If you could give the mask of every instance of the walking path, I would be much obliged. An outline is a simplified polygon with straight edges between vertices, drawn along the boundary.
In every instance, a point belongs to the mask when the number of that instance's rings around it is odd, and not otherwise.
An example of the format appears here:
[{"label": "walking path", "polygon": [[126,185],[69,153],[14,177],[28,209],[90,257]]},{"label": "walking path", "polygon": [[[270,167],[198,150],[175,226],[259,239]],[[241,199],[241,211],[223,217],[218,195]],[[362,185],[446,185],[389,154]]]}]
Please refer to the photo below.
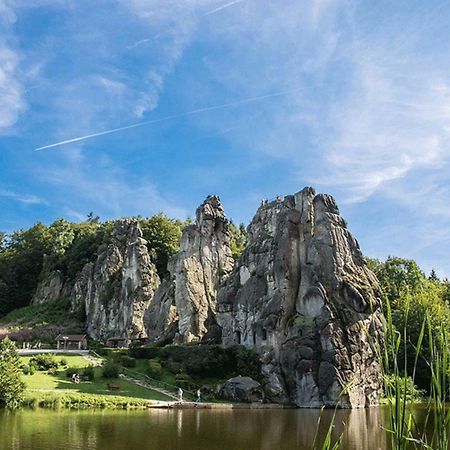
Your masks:
[{"label": "walking path", "polygon": [[156,391],[166,396],[175,400],[177,400],[177,398],[174,394],[167,390],[150,384],[142,380],[136,379],[124,374],[119,374],[120,378],[133,383],[139,386]]}]

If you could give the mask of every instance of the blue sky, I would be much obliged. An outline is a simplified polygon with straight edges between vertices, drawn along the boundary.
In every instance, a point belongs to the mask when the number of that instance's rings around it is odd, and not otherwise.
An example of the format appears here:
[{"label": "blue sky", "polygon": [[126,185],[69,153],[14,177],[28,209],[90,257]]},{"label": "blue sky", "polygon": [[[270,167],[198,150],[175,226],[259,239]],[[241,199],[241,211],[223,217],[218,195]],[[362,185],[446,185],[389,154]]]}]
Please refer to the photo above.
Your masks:
[{"label": "blue sky", "polygon": [[[440,276],[450,276],[450,51],[450,3],[443,1],[233,0],[0,0],[0,230],[9,231],[30,225],[39,220],[49,223],[61,216],[77,221],[93,211],[104,219],[136,214],[149,215],[161,211],[178,218],[189,216],[208,193],[220,195],[229,216],[236,222],[249,222],[262,198],[293,193],[308,185],[334,196],[366,255],[382,258],[392,254],[416,259],[427,272],[435,268]],[[169,119],[37,151],[40,147],[112,129],[168,117]]]}]

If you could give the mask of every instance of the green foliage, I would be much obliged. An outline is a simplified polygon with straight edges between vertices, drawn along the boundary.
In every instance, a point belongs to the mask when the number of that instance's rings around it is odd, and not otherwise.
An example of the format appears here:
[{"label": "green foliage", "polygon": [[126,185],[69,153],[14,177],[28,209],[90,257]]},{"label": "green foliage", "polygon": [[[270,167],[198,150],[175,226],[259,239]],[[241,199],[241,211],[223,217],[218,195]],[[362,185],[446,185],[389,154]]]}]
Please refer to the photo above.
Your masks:
[{"label": "green foliage", "polygon": [[95,371],[93,366],[91,365],[89,366],[84,368],[81,373],[81,379],[84,381],[93,381],[95,377]]},{"label": "green foliage", "polygon": [[64,372],[66,373],[66,377],[71,379],[74,374],[80,374],[81,370],[83,370],[78,367],[70,367]]},{"label": "green foliage", "polygon": [[421,332],[424,317],[429,316],[432,336],[436,339],[442,324],[448,330],[450,330],[450,306],[446,299],[448,284],[439,280],[436,276],[427,277],[414,261],[390,256],[385,263],[375,260],[368,260],[369,266],[377,276],[380,282],[384,297],[384,309],[387,316],[387,305],[389,304],[392,323],[394,330],[400,330],[405,333],[404,338],[404,344],[399,349],[399,370],[407,370],[407,375],[412,376],[413,366],[415,373],[415,381],[420,388],[428,390],[430,386],[430,380],[431,374],[428,362],[430,358],[429,347],[429,335],[424,335],[422,343],[421,356],[415,364],[416,355],[416,345]]},{"label": "green foliage", "polygon": [[210,345],[197,344],[193,345],[171,345],[163,347],[157,347],[153,346],[145,347],[137,347],[129,349],[129,354],[139,359],[159,360],[163,368],[175,374],[182,372],[187,374],[192,377],[201,378],[206,378],[210,377],[223,378],[239,375],[251,377],[258,380],[261,376],[260,363],[259,358],[255,352],[242,346],[237,346],[225,349],[216,345]]},{"label": "green foliage", "polygon": [[[20,230],[9,235],[2,233],[0,237],[0,318],[13,310],[28,306],[39,282],[49,275],[52,271],[59,270],[65,278],[73,280],[83,267],[87,263],[95,260],[101,246],[109,242],[114,225],[112,221],[101,222],[92,214],[87,221],[79,223],[72,223],[60,218],[49,226],[39,223],[26,230]],[[139,219],[152,259],[161,277],[167,274],[166,266],[169,258],[178,251],[181,233],[185,224],[180,221],[170,219],[161,213],[146,219]]]},{"label": "green foliage", "polygon": [[25,385],[21,378],[22,371],[20,362],[15,345],[7,338],[0,341],[0,406],[7,406],[12,407],[18,405],[22,399]]},{"label": "green foliage", "polygon": [[154,359],[150,359],[148,362],[147,372],[149,377],[157,380],[161,380],[162,374],[162,368],[161,364],[158,360]]},{"label": "green foliage", "polygon": [[63,366],[63,367],[68,365],[67,360],[64,358],[62,358],[59,362],[60,365]]},{"label": "green foliage", "polygon": [[122,355],[120,359],[120,363],[125,367],[130,368],[136,367],[136,359],[132,357],[126,355]]},{"label": "green foliage", "polygon": [[231,236],[231,240],[230,244],[233,258],[237,260],[245,248],[247,244],[248,240],[247,231],[246,233],[245,225],[241,223],[238,228],[233,222],[230,222],[229,230]]},{"label": "green foliage", "polygon": [[171,219],[163,214],[159,214],[146,219],[140,219],[139,223],[142,230],[144,239],[147,241],[152,261],[155,265],[158,273],[162,279],[167,275],[167,264],[170,257],[176,253],[179,249],[181,234],[185,224],[180,221]]},{"label": "green foliage", "polygon": [[38,370],[41,371],[45,371],[54,368],[58,368],[58,362],[55,357],[55,355],[47,353],[43,353],[34,356],[30,359],[29,364],[33,366]]},{"label": "green foliage", "polygon": [[116,363],[111,361],[107,361],[103,366],[102,370],[102,374],[104,378],[116,378],[119,376],[120,370],[120,366]]},{"label": "green foliage", "polygon": [[393,395],[397,397],[405,398],[407,403],[421,401],[426,391],[420,389],[416,386],[411,376],[403,377],[394,373],[389,375],[388,374],[384,375],[385,381],[384,379],[385,387],[386,391]]}]

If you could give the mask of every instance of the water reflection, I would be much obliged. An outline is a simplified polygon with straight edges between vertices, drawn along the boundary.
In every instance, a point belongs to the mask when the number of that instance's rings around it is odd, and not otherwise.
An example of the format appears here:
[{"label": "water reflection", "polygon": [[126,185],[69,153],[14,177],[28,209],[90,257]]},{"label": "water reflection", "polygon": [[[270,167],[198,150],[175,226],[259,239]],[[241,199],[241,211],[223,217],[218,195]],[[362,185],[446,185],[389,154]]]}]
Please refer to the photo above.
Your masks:
[{"label": "water reflection", "polygon": [[[198,450],[222,449],[265,450],[278,450],[289,449],[310,450],[315,433],[320,411],[316,410],[200,410],[155,410],[134,412],[130,411],[89,411],[85,412],[30,410],[16,412],[0,411],[0,449],[20,450],[25,449],[41,450],[58,449],[88,449],[129,450],[140,449],[157,450],[169,449]],[[366,410],[338,411],[336,423],[336,435],[343,433],[345,450],[376,450],[389,448],[386,434],[382,429],[385,413],[383,409],[374,408]],[[322,437],[326,432],[333,411],[324,411],[320,432]]]}]

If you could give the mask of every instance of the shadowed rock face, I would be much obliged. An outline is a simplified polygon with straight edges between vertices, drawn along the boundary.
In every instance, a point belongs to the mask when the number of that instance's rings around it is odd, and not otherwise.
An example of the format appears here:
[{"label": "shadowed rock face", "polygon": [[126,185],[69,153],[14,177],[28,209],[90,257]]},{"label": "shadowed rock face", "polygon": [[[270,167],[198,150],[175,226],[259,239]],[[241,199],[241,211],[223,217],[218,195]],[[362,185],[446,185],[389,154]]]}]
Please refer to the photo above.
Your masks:
[{"label": "shadowed rock face", "polygon": [[59,299],[63,296],[64,287],[64,278],[59,270],[56,270],[51,273],[43,280],[39,283],[37,287],[34,295],[31,301],[31,304],[41,304],[53,302]]},{"label": "shadowed rock face", "polygon": [[174,337],[175,341],[186,342],[203,339],[207,334],[212,336],[217,325],[215,321],[216,295],[218,287],[231,272],[233,265],[233,261],[230,248],[230,237],[228,229],[228,221],[224,213],[220,200],[217,196],[209,196],[197,210],[195,224],[187,226],[183,231],[179,253],[173,256],[169,262],[168,267],[170,278],[161,285],[154,298],[147,314],[147,326],[150,339],[158,339]]},{"label": "shadowed rock face", "polygon": [[341,406],[348,407],[369,406],[378,402],[381,389],[381,381],[375,348],[376,341],[381,339],[382,320],[378,282],[364,261],[357,242],[349,232],[332,197],[325,195],[316,195],[313,189],[307,188],[300,192],[281,200],[261,205],[249,227],[249,242],[230,276],[220,288],[217,299],[217,320],[222,330],[222,341],[225,346],[241,344],[254,348],[262,356],[266,393],[272,401],[293,402],[299,406],[314,407],[324,405],[335,405],[344,386],[348,386],[348,392],[339,399]]},{"label": "shadowed rock face", "polygon": [[142,232],[135,220],[125,219],[116,222],[110,242],[99,247],[97,260],[93,263],[86,264],[76,279],[71,293],[72,310],[84,306],[86,313],[86,330],[91,337],[102,341],[112,338],[122,338],[129,342],[132,339],[147,337],[143,321],[144,314],[159,284],[159,278],[149,256],[145,241],[142,237]]}]

